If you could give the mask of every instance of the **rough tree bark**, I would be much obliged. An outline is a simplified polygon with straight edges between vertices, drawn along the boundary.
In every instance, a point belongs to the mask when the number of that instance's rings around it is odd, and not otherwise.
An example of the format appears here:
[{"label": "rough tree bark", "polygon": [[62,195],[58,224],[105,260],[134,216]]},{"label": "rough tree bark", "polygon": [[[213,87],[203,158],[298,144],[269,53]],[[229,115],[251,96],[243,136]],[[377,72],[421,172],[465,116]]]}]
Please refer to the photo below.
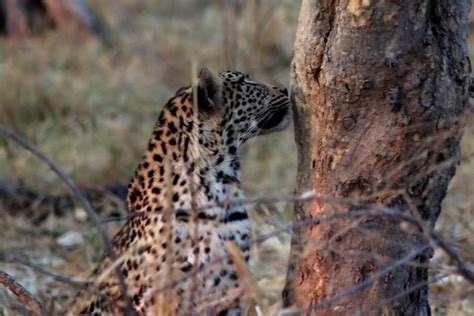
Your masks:
[{"label": "rough tree bark", "polygon": [[[314,190],[318,194],[354,200],[387,207],[418,216],[428,227],[433,227],[440,212],[441,204],[460,157],[459,144],[467,108],[470,65],[466,42],[466,25],[470,0],[303,0],[298,28],[292,67],[292,94],[294,101],[296,139],[298,147],[298,193]],[[419,229],[405,229],[397,219],[368,216],[356,220],[345,218],[304,227],[294,232],[287,283],[283,295],[285,304],[310,313],[351,315],[373,305],[372,315],[430,315],[427,284],[428,268],[402,264],[389,270],[373,282],[371,278],[397,260],[411,254],[415,263],[427,264],[433,252]],[[295,223],[339,211],[348,214],[357,207],[318,200],[295,204]],[[345,295],[333,296],[361,283],[361,289]],[[404,295],[399,295],[417,284],[419,289]],[[397,295],[401,296],[381,306],[376,305]]]}]

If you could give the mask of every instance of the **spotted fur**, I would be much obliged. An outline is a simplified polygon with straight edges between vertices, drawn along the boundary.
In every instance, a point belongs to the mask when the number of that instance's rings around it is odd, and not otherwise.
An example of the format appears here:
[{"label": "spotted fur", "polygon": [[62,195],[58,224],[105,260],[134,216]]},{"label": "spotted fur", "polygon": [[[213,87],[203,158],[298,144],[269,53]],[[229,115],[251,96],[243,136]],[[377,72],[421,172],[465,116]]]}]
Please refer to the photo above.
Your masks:
[{"label": "spotted fur", "polygon": [[[240,315],[243,311],[243,292],[235,264],[235,257],[229,256],[229,243],[237,246],[244,261],[249,262],[249,246],[250,226],[246,209],[242,205],[228,204],[230,199],[243,197],[240,185],[240,170],[239,149],[249,138],[285,128],[289,120],[289,101],[286,90],[250,80],[249,76],[239,72],[224,72],[217,76],[203,68],[193,93],[193,87],[181,88],[165,105],[159,117],[145,153],[129,186],[128,203],[131,217],[113,239],[114,250],[120,258],[118,264],[126,281],[128,294],[138,315],[157,315],[165,311],[175,315],[191,314],[224,315]],[[91,276],[87,288],[82,290],[69,309],[69,314],[121,314],[126,304],[110,259],[107,255]],[[91,289],[97,289],[107,295],[100,297],[91,293]]]}]

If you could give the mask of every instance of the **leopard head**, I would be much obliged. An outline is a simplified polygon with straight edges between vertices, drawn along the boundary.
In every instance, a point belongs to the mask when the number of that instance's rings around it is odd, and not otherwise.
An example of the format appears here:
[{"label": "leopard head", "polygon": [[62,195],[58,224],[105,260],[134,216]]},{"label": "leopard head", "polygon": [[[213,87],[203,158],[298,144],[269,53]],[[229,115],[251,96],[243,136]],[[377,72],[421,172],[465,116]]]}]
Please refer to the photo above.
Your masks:
[{"label": "leopard head", "polygon": [[252,137],[285,129],[291,121],[291,108],[287,89],[266,84],[252,79],[249,75],[235,71],[227,71],[216,75],[207,69],[201,69],[197,85],[197,100],[199,111],[208,120],[213,121],[221,132],[222,143],[228,146],[230,154],[234,152],[246,141]]}]

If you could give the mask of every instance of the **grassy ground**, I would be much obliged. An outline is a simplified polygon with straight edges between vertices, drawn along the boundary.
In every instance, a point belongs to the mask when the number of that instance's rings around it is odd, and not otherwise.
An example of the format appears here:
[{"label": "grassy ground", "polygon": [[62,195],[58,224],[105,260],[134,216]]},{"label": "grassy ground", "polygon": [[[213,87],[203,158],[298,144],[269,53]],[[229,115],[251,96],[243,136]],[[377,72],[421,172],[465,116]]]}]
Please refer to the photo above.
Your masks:
[{"label": "grassy ground", "polygon": [[[297,1],[287,0],[263,1],[247,1],[240,7],[203,0],[185,0],[139,1],[116,0],[112,1],[89,1],[96,11],[100,12],[113,34],[108,47],[95,40],[84,41],[67,34],[49,33],[21,43],[13,43],[0,39],[0,122],[13,128],[32,141],[57,163],[82,187],[100,187],[117,181],[127,183],[144,149],[156,117],[165,102],[178,88],[191,82],[194,68],[204,65],[217,70],[238,69],[252,73],[256,78],[285,85],[289,83],[289,67],[299,7]],[[40,227],[32,227],[28,220],[19,216],[3,216],[0,223],[0,257],[13,249],[22,251],[38,264],[62,274],[84,277],[102,252],[100,242],[88,223],[82,220],[81,209],[76,209],[70,219],[49,218],[46,224]],[[251,141],[243,150],[243,183],[249,194],[289,194],[293,191],[296,167],[296,150],[291,130]],[[451,184],[437,228],[441,234],[459,246],[465,258],[474,263],[474,161],[465,158]],[[56,193],[64,192],[65,188],[50,171],[36,159],[12,143],[7,143],[0,139],[0,179],[22,179],[29,186],[41,192]],[[255,250],[255,277],[265,293],[264,303],[277,308],[285,273],[289,246],[289,236],[282,236],[265,243]],[[432,301],[435,312],[441,315],[474,315],[472,296],[474,289],[461,280],[453,278],[432,286]],[[11,273],[53,310],[61,311],[71,296],[71,288],[35,273],[31,269],[0,263],[0,269]],[[258,222],[256,233],[261,234],[275,229],[268,221],[271,217],[281,224],[289,223],[291,206],[278,204],[274,210],[261,208],[251,213]],[[471,119],[463,141],[463,156],[474,154],[474,123]],[[65,248],[58,240],[70,231],[79,232],[85,241]],[[435,262],[447,262],[442,254],[437,252]],[[0,315],[8,313],[1,306],[2,296],[0,291]],[[109,224],[110,233],[117,229],[117,225]],[[471,52],[474,52],[474,41],[470,39]]]}]

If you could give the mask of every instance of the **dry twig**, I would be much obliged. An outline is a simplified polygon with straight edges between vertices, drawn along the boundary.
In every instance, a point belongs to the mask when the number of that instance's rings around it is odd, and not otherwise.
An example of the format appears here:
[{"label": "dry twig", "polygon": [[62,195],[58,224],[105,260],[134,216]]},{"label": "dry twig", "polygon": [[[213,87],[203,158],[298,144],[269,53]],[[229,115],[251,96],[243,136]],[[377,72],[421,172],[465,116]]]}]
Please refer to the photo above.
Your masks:
[{"label": "dry twig", "polygon": [[375,275],[358,284],[350,287],[339,293],[317,304],[312,305],[302,309],[294,310],[284,314],[285,315],[305,315],[314,311],[321,308],[328,307],[334,302],[339,299],[347,295],[355,292],[364,288],[369,285],[373,283],[398,267],[403,265],[409,262],[413,259],[419,254],[429,249],[429,245],[425,245],[413,250],[403,257],[396,261],[392,264],[374,274]]},{"label": "dry twig", "polygon": [[[248,241],[248,245],[257,244],[283,233],[291,233],[306,226],[320,224],[324,221],[333,220],[339,218],[358,218],[366,216],[379,217],[391,217],[408,223],[421,229],[429,239],[446,253],[456,267],[456,271],[474,285],[474,272],[463,261],[452,247],[430,227],[427,227],[412,215],[350,199],[342,199],[329,196],[318,195],[310,192],[297,196],[275,197],[256,197],[248,199],[237,199],[225,202],[234,205],[246,205],[258,203],[271,204],[285,202],[305,202],[313,200],[317,200],[356,207],[362,209],[349,212],[337,212],[319,217],[315,217],[290,225],[282,227],[270,233]],[[0,133],[15,141],[30,151],[47,164],[72,191],[81,203],[99,232],[106,246],[107,251],[114,262],[117,257],[99,219],[84,196],[69,178],[47,157],[35,147],[6,127],[0,125]],[[403,264],[407,264],[415,254],[425,250],[430,246],[426,245],[414,250],[404,257],[396,261],[370,278],[361,283],[351,287],[340,293],[316,305],[307,307],[311,310],[327,306],[337,299],[354,292],[372,283],[389,271]],[[180,282],[198,275],[202,271],[198,270],[182,279],[176,279],[152,291],[156,294],[173,287]],[[201,206],[198,210],[193,204],[192,211],[203,210],[221,205],[214,204]],[[123,290],[126,294],[126,286],[121,273],[117,271]],[[222,262],[228,258],[224,256],[209,265],[214,265]],[[74,286],[78,286],[69,280],[59,278],[58,280]],[[127,302],[128,308],[127,313],[134,310],[131,302]],[[37,267],[27,264],[42,273],[47,273],[44,269],[40,271]],[[129,216],[139,216],[141,212],[137,212]],[[28,264],[19,260],[15,260],[20,263]]]},{"label": "dry twig", "polygon": [[[71,179],[49,158],[40,150],[12,130],[0,123],[0,134],[1,134],[17,143],[29,151],[46,164],[67,186],[78,200],[102,238],[105,248],[107,253],[114,262],[118,258],[114,250],[111,242],[99,218],[92,208],[88,200]],[[121,272],[120,267],[117,266],[115,270],[117,275],[122,292],[126,302],[126,306],[125,311],[126,315],[135,315],[136,313],[133,307],[133,304],[128,294],[127,287],[123,274]]]},{"label": "dry twig", "polygon": [[31,296],[31,294],[22,286],[10,277],[6,272],[0,271],[0,284],[2,284],[19,298],[20,301],[36,316],[44,316],[48,315],[48,314],[40,302]]}]

